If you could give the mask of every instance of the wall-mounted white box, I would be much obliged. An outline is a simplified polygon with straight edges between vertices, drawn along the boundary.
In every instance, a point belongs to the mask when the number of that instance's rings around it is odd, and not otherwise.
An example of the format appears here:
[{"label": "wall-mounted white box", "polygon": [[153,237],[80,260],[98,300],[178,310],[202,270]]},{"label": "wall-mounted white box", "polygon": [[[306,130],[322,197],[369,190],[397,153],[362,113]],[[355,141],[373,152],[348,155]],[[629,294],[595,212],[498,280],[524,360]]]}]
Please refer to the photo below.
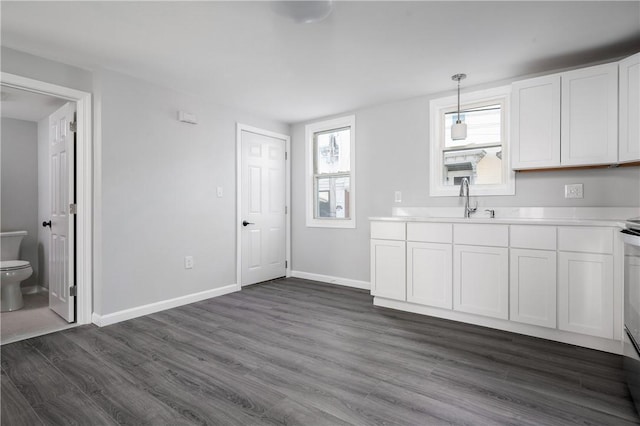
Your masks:
[{"label": "wall-mounted white box", "polygon": [[180,122],[184,122],[190,124],[197,124],[197,116],[194,114],[183,111],[178,111],[178,119]]},{"label": "wall-mounted white box", "polygon": [[565,198],[570,199],[568,198],[578,199],[583,198],[583,184],[569,184],[565,185]]}]

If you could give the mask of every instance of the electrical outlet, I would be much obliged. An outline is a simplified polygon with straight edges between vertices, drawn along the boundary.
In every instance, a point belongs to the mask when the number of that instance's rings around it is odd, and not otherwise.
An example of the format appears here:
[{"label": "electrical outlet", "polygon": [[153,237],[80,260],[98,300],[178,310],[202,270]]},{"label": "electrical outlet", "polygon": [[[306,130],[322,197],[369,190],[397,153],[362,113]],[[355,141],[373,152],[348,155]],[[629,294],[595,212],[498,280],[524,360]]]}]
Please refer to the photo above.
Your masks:
[{"label": "electrical outlet", "polygon": [[400,203],[402,200],[402,195],[401,191],[395,191],[394,200],[396,203]]},{"label": "electrical outlet", "polygon": [[185,269],[192,269],[194,266],[194,260],[193,256],[185,256],[184,261],[184,265]]},{"label": "electrical outlet", "polygon": [[565,185],[565,198],[570,199],[579,199],[583,198],[583,184],[567,184],[569,185]]}]

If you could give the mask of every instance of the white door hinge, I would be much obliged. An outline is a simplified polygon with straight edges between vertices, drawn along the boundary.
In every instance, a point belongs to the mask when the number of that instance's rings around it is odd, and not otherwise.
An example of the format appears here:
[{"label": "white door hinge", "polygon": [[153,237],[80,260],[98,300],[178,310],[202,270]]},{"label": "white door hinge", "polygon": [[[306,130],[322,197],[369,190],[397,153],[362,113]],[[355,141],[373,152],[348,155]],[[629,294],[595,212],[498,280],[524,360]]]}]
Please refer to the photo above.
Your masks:
[{"label": "white door hinge", "polygon": [[288,154],[285,150],[285,160],[289,159],[288,158]]},{"label": "white door hinge", "polygon": [[69,205],[69,214],[77,214],[77,204],[74,203]]},{"label": "white door hinge", "polygon": [[76,132],[77,130],[77,122],[75,121],[73,121],[69,123],[69,130],[72,132]]},{"label": "white door hinge", "polygon": [[288,206],[285,206],[285,214],[288,214]]},{"label": "white door hinge", "polygon": [[77,296],[77,286],[70,286],[69,289],[69,296]]}]

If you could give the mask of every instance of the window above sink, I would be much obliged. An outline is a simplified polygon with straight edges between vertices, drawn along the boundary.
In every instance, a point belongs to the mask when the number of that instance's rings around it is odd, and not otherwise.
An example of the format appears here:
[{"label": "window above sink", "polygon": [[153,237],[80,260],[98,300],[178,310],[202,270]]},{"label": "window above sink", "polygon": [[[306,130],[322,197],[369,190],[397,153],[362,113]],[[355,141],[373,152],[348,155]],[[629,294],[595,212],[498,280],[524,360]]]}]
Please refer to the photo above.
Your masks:
[{"label": "window above sink", "polygon": [[452,140],[451,135],[451,126],[458,118],[456,96],[433,99],[430,103],[430,196],[458,196],[460,183],[465,176],[470,182],[472,196],[485,195],[515,195],[515,175],[510,166],[508,153],[509,133],[509,104],[511,90],[509,86],[462,94],[459,119],[467,124],[467,137],[463,140]]}]

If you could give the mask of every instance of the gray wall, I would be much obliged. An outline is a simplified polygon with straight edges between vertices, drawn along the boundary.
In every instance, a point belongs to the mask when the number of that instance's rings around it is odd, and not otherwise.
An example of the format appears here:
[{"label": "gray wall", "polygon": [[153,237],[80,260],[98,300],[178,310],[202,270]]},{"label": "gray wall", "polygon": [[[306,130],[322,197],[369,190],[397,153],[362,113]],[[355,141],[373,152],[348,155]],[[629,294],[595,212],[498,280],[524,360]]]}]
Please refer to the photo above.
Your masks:
[{"label": "gray wall", "polygon": [[[96,74],[96,95],[101,101],[102,155],[101,170],[95,180],[101,181],[101,194],[96,202],[101,216],[96,233],[99,240],[102,263],[101,276],[96,278],[96,285],[100,286],[94,305],[96,313],[103,315],[138,306],[220,287],[236,283],[236,202],[235,195],[236,121],[288,135],[288,126],[217,106],[203,99],[180,93],[137,79],[112,72],[105,71]],[[198,115],[199,124],[191,125],[176,121],[178,109]],[[185,255],[194,256],[195,268],[184,270]],[[217,199],[216,186],[223,186],[224,196]]]},{"label": "gray wall", "polygon": [[[305,227],[304,146],[304,123],[292,125],[292,245],[293,249],[292,260],[293,270],[365,281],[370,281],[369,260],[369,216],[389,216],[393,206],[441,207],[462,206],[462,200],[457,197],[429,197],[429,97],[420,97],[356,111],[357,229],[335,229],[309,228]],[[560,207],[587,206],[609,206],[632,207],[640,206],[640,167],[629,168],[520,173],[516,175],[516,195],[478,197],[479,209],[495,206],[556,206]],[[584,183],[584,199],[564,199],[564,186],[568,183]],[[394,203],[394,191],[402,191],[402,203]]]},{"label": "gray wall", "polygon": [[[94,284],[93,311],[102,315],[236,283],[235,258],[235,143],[236,121],[288,135],[290,126],[219,106],[210,101],[184,94],[137,79],[106,70],[91,72],[3,47],[1,67],[3,71],[93,93],[94,166]],[[195,126],[177,122],[177,111],[181,109],[196,114],[201,122]],[[184,255],[195,256],[195,269],[184,270]],[[224,198],[216,198],[215,186],[223,186]]]},{"label": "gray wall", "polygon": [[[38,178],[38,217],[37,224],[51,220],[50,196],[49,153],[49,118],[45,117],[37,123],[38,141],[37,154]],[[38,284],[43,287],[48,288],[48,267],[49,245],[51,230],[38,225],[37,247],[38,253],[38,265],[39,275]]]},{"label": "gray wall", "polygon": [[24,230],[29,234],[22,240],[20,255],[20,259],[30,262],[34,271],[30,278],[22,282],[22,286],[32,286],[38,284],[38,260],[37,247],[38,229],[37,225],[38,215],[38,176],[37,153],[37,123],[28,121],[2,118],[0,140],[0,156],[1,204],[0,211],[2,231],[13,231]]},{"label": "gray wall", "polygon": [[91,92],[93,87],[92,72],[57,62],[16,50],[2,46],[0,50],[2,71],[13,74],[55,84],[66,87],[84,91]]}]

